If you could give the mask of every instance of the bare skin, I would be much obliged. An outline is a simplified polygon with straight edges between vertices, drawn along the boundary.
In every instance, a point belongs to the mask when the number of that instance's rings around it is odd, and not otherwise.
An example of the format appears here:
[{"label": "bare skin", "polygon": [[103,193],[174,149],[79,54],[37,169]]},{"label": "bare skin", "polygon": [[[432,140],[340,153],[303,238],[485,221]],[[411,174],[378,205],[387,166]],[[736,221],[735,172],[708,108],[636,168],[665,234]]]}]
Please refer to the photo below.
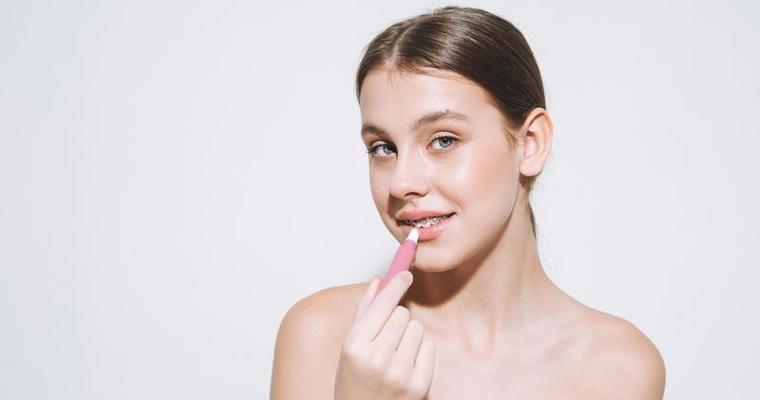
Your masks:
[{"label": "bare skin", "polygon": [[[370,161],[370,177],[373,199],[384,224],[399,242],[406,237],[395,217],[402,210],[432,210],[456,213],[441,237],[419,243],[413,267],[414,282],[398,304],[409,309],[411,319],[423,323],[425,339],[435,343],[434,375],[427,399],[612,399],[662,399],[665,381],[664,361],[653,343],[631,323],[581,304],[555,285],[544,272],[530,224],[526,193],[521,177],[537,175],[543,169],[551,147],[553,125],[546,110],[535,108],[520,127],[513,127],[519,139],[513,144],[504,134],[505,121],[482,88],[454,73],[439,70],[424,74],[400,72],[392,68],[380,68],[370,73],[364,82],[360,101],[363,125],[372,127],[362,136],[366,146],[373,149]],[[271,399],[331,399],[343,339],[351,326],[354,308],[367,287],[367,282],[325,289],[300,301],[285,316],[278,335],[272,381]],[[440,110],[452,110],[465,116],[467,121],[444,119],[412,129],[419,116]],[[456,139],[439,139],[444,134]]]}]

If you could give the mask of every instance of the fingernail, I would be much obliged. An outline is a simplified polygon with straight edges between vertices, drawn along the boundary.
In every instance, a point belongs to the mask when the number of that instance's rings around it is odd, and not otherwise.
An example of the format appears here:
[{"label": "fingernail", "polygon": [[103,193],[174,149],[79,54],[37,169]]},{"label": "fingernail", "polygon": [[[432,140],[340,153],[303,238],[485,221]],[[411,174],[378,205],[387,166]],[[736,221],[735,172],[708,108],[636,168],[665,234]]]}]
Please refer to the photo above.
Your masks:
[{"label": "fingernail", "polygon": [[406,270],[398,274],[401,275],[401,279],[406,282],[411,282],[413,278],[413,274],[410,271]]}]

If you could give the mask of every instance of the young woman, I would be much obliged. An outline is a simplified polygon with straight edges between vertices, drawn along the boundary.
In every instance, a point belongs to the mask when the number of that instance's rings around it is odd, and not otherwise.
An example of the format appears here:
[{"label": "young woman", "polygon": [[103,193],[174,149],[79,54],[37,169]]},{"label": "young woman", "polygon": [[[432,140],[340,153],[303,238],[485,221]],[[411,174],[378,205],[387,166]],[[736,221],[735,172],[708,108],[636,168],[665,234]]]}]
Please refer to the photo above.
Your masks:
[{"label": "young woman", "polygon": [[362,118],[361,136],[368,151],[372,197],[384,225],[401,242],[414,225],[424,226],[411,271],[399,274],[378,293],[378,276],[368,283],[328,288],[298,301],[284,317],[278,334],[271,386],[271,399],[585,399],[662,399],[665,381],[664,364],[656,347],[632,323],[581,304],[556,286],[545,274],[537,251],[534,219],[529,199],[532,184],[545,165],[552,143],[552,122],[545,105],[541,75],[526,40],[515,26],[494,14],[474,8],[446,7],[391,25],[370,43],[358,69],[356,87]]}]

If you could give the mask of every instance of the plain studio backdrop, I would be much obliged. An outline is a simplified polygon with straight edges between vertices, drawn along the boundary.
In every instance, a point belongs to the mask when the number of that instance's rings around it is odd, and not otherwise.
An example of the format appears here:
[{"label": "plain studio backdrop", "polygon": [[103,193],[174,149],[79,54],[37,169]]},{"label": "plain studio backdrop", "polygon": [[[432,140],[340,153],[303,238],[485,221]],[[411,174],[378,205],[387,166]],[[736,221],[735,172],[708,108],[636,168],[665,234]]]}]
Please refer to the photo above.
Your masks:
[{"label": "plain studio backdrop", "polygon": [[[267,399],[276,333],[284,313],[299,299],[327,287],[365,281],[384,272],[397,243],[382,224],[370,196],[367,156],[359,136],[360,114],[352,84],[364,46],[389,23],[451,3],[424,1],[260,3],[249,1],[90,1],[5,1],[0,4],[0,399]],[[760,241],[758,129],[760,39],[757,2],[541,2],[527,1],[455,2],[483,8],[510,20],[524,33],[538,60],[555,129],[551,156],[533,194],[541,258],[550,277],[584,304],[628,319],[649,336],[662,352],[667,368],[666,399],[758,399]]]}]

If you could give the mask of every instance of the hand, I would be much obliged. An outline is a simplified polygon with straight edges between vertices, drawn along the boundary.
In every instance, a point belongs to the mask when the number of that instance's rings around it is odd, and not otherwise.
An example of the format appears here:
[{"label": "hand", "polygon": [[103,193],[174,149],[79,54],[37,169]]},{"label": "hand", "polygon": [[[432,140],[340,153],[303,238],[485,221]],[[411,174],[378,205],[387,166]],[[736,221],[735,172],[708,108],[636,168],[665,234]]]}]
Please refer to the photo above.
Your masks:
[{"label": "hand", "polygon": [[424,326],[418,320],[410,320],[409,309],[398,304],[403,295],[411,285],[413,275],[408,271],[404,271],[394,276],[387,286],[375,296],[380,281],[380,277],[373,277],[358,305],[351,325],[342,344],[341,355],[337,370],[335,385],[335,400],[363,400],[380,399],[419,400],[426,397],[431,387],[435,357],[435,346],[432,341],[424,340]]}]

